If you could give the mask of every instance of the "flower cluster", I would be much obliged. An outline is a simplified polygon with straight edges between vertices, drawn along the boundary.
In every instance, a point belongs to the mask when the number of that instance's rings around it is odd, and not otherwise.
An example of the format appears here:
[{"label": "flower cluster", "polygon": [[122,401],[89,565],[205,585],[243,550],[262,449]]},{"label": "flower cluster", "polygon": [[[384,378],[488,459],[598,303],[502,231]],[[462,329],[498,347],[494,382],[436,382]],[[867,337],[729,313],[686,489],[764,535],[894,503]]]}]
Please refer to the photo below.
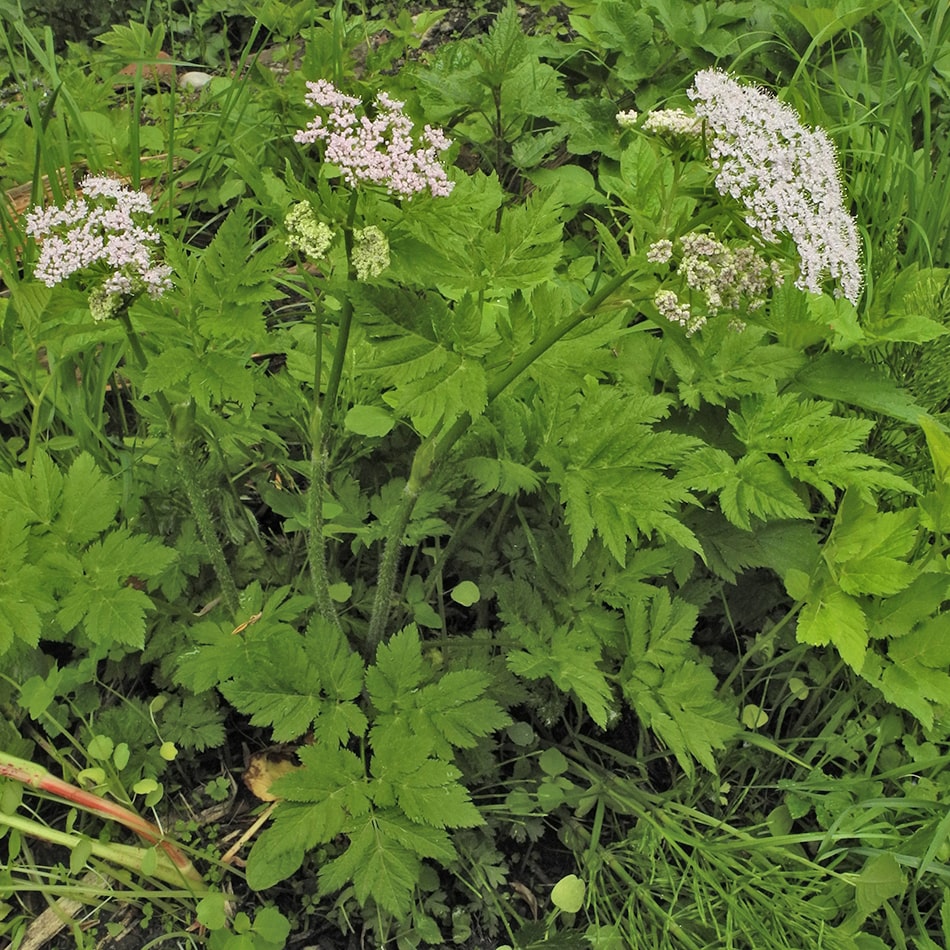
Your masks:
[{"label": "flower cluster", "polygon": [[703,294],[711,310],[758,310],[765,302],[765,295],[772,286],[779,286],[783,281],[779,265],[776,261],[768,262],[750,246],[728,247],[706,233],[690,233],[680,239],[682,254],[679,269],[688,287]]},{"label": "flower cluster", "polygon": [[308,202],[299,202],[290,209],[285,217],[284,222],[287,232],[287,244],[292,249],[299,250],[303,255],[311,260],[317,260],[323,258],[331,246],[334,234],[328,225],[318,220]]},{"label": "flower cluster", "polygon": [[135,216],[151,214],[152,206],[148,195],[127,188],[115,179],[99,176],[89,176],[80,185],[83,197],[69,200],[62,207],[34,208],[26,216],[26,233],[35,239],[41,248],[34,275],[48,286],[53,286],[82,271],[98,267],[106,274],[105,280],[95,289],[91,301],[94,315],[100,320],[113,313],[122,297],[145,291],[155,298],[170,288],[170,267],[153,262],[153,247],[161,240],[156,230],[136,223]]},{"label": "flower cluster", "polygon": [[688,336],[692,335],[706,323],[706,315],[694,314],[688,304],[682,303],[675,292],[661,288],[654,296],[654,302],[660,314],[667,319],[684,327]]},{"label": "flower cluster", "polygon": [[791,235],[800,256],[800,274],[795,286],[818,294],[825,274],[838,281],[836,293],[856,303],[863,283],[856,223],[845,208],[836,157],[832,143],[822,130],[804,128],[794,110],[758,89],[740,85],[719,69],[699,71],[689,92],[699,118],[705,120],[709,136],[710,155],[717,170],[717,190],[742,202],[747,212],[745,221],[767,241],[776,241],[780,233]]},{"label": "flower cluster", "polygon": [[390,252],[388,238],[378,227],[369,226],[354,231],[354,245],[352,255],[352,263],[358,279],[365,280],[378,276],[390,264]]},{"label": "flower cluster", "polygon": [[413,135],[413,121],[403,112],[404,104],[382,92],[376,98],[372,117],[366,114],[359,99],[345,95],[326,79],[308,83],[307,103],[327,113],[316,115],[305,128],[296,133],[295,141],[302,144],[324,143],[324,159],[341,168],[345,181],[352,186],[364,182],[383,186],[393,193],[407,198],[427,190],[434,196],[448,196],[455,184],[449,181],[438,156],[450,143],[441,130],[426,125],[421,133],[422,144],[418,144]]},{"label": "flower cluster", "polygon": [[[709,316],[722,311],[755,311],[765,303],[766,294],[772,287],[781,285],[783,278],[778,263],[767,261],[750,246],[728,247],[708,233],[693,232],[679,239],[679,256],[677,271],[688,290],[702,299],[702,312],[696,313],[672,291],[664,289],[655,294],[654,302],[661,314],[668,319],[685,327],[688,335],[692,335],[706,323]],[[646,255],[648,260],[655,263],[668,263],[673,257],[673,243],[663,238],[650,246]],[[745,327],[741,321],[735,319],[732,324],[736,330]]]},{"label": "flower cluster", "polygon": [[634,128],[638,119],[639,115],[635,110],[630,110],[626,111],[622,111],[616,114],[616,120],[619,126],[625,129]]},{"label": "flower cluster", "polygon": [[702,132],[702,120],[695,115],[690,114],[681,109],[652,110],[644,120],[642,127],[645,131],[660,134],[690,138],[698,138]]}]

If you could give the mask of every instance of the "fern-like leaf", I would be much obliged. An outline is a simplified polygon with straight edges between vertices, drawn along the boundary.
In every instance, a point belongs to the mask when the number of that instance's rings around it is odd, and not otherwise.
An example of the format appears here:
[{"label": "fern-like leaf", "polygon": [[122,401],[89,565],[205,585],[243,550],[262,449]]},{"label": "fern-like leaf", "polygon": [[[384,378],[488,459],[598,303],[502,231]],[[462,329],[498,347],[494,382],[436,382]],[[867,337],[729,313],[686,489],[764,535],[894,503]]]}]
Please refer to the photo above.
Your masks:
[{"label": "fern-like leaf", "polygon": [[693,500],[689,489],[674,469],[700,442],[692,437],[656,429],[651,425],[667,414],[668,400],[645,393],[625,394],[614,388],[590,384],[572,404],[563,404],[556,420],[554,443],[541,450],[540,459],[550,469],[549,480],[559,486],[574,549],[574,564],[580,560],[596,531],[619,564],[625,564],[627,543],[642,535],[673,539],[686,548],[701,553],[700,543],[677,516],[682,505]]},{"label": "fern-like leaf", "polygon": [[737,734],[738,726],[734,707],[716,695],[718,683],[713,673],[701,660],[691,640],[698,613],[696,607],[678,598],[671,598],[666,590],[658,589],[653,596],[631,603],[625,613],[628,635],[628,657],[621,670],[621,681],[624,694],[639,717],[673,752],[684,771],[692,773],[694,759],[710,771],[715,771],[714,750],[723,749],[729,739]]}]

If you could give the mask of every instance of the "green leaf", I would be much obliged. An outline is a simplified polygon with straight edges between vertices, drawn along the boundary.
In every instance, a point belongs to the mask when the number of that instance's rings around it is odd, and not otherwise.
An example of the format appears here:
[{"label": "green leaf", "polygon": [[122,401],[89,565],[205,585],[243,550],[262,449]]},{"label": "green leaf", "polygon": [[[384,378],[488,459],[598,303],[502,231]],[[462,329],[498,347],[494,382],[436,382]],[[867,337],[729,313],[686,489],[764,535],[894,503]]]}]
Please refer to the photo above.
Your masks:
[{"label": "green leaf", "polygon": [[16,470],[8,474],[0,475],[0,496],[5,508],[12,508],[21,511],[28,522],[50,528],[61,507],[64,476],[50,456],[40,450],[36,456],[31,476],[24,471]]},{"label": "green leaf", "polygon": [[259,891],[266,890],[293,875],[302,865],[305,854],[305,849],[302,843],[286,832],[283,825],[276,825],[264,830],[256,839],[248,856],[246,871],[246,883],[252,890]]},{"label": "green leaf", "polygon": [[462,581],[450,591],[450,596],[453,601],[463,606],[469,607],[478,602],[481,595],[478,587],[474,582],[468,581]]},{"label": "green leaf", "polygon": [[859,602],[832,584],[828,583],[809,595],[809,599],[798,616],[796,634],[798,641],[816,646],[834,645],[841,656],[855,672],[860,673],[865,659],[868,643],[867,620]]},{"label": "green leaf", "polygon": [[864,448],[873,424],[871,420],[833,416],[831,403],[806,399],[792,392],[780,395],[770,394],[742,399],[740,412],[729,412],[729,419],[737,437],[748,449],[777,457],[791,477],[813,486],[830,502],[834,501],[837,488],[855,488],[866,494],[873,489],[885,488],[916,493],[916,489],[904,479],[888,471],[884,462],[865,453]]},{"label": "green leaf", "polygon": [[417,688],[423,681],[424,663],[417,629],[412,625],[399,631],[378,647],[376,663],[366,671],[366,687],[376,709],[381,713],[390,712],[397,706],[402,695]]},{"label": "green leaf", "polygon": [[885,853],[869,859],[862,871],[853,877],[857,910],[862,918],[867,916],[881,908],[888,900],[904,893],[906,882],[900,865],[892,855]]},{"label": "green leaf", "polygon": [[867,17],[871,16],[875,10],[885,4],[888,0],[839,0],[839,2],[825,6],[790,4],[788,10],[805,28],[816,43],[826,43],[839,33],[850,29]]},{"label": "green leaf", "polygon": [[99,470],[93,457],[83,452],[73,462],[63,483],[61,505],[57,520],[57,529],[71,542],[82,544],[92,540],[112,524],[118,511],[120,491],[116,480],[108,478]]},{"label": "green leaf", "polygon": [[777,381],[785,379],[808,361],[799,350],[768,342],[767,332],[763,327],[750,326],[738,334],[728,328],[728,321],[714,321],[703,328],[703,333],[680,343],[672,336],[666,341],[667,356],[678,378],[678,391],[681,399],[689,407],[698,409],[703,402],[723,406],[733,402],[735,398],[773,392]]},{"label": "green leaf", "polygon": [[950,484],[950,437],[945,430],[929,417],[923,416],[917,421],[924,432],[933,463],[935,475],[938,481],[943,484]]},{"label": "green leaf", "polygon": [[347,742],[351,734],[362,735],[366,726],[365,716],[352,701],[358,696],[362,685],[362,661],[348,646],[338,629],[316,620],[304,638],[286,626],[260,632],[254,626],[248,640],[248,663],[219,687],[223,695],[239,710],[251,716],[251,724],[271,727],[276,741],[288,741],[299,737],[313,727],[315,736],[330,744]]},{"label": "green leaf", "polygon": [[[260,940],[270,945],[276,950],[285,947],[291,928],[291,922],[275,907],[263,907],[254,918],[253,931]],[[271,950],[266,945],[259,950]]]},{"label": "green leaf", "polygon": [[390,412],[375,406],[360,405],[351,407],[344,418],[344,425],[346,429],[357,434],[372,437],[380,437],[389,433],[395,424],[395,420]]},{"label": "green leaf", "polygon": [[51,596],[52,577],[43,569],[31,563],[30,542],[31,534],[23,512],[6,510],[0,512],[0,656],[7,652],[17,638],[31,647],[37,646],[43,627],[44,617],[53,611],[55,603]]},{"label": "green leaf", "polygon": [[441,828],[415,822],[395,809],[387,809],[376,812],[375,819],[378,826],[394,840],[421,858],[436,860],[446,866],[457,859],[458,855],[448,833]]},{"label": "green leaf", "polygon": [[636,599],[625,611],[628,639],[627,658],[619,674],[624,694],[638,716],[671,750],[687,774],[692,774],[694,759],[711,771],[716,771],[713,750],[724,748],[727,741],[739,733],[735,707],[716,696],[718,682],[711,670],[701,662],[698,651],[691,641],[698,613],[696,607],[659,588],[653,596]]},{"label": "green leaf", "polygon": [[854,493],[847,492],[840,504],[829,539],[825,546],[824,557],[832,567],[833,576],[843,592],[854,595],[866,594],[885,596],[896,594],[910,585],[918,575],[918,568],[905,560],[916,544],[918,513],[913,507],[894,512],[881,512]]},{"label": "green leaf", "polygon": [[263,341],[265,336],[264,308],[260,305],[282,296],[275,282],[278,267],[284,252],[276,243],[263,248],[258,245],[246,208],[240,207],[230,213],[218,229],[210,245],[203,250],[198,266],[194,288],[198,325],[207,338],[229,344],[235,341]]},{"label": "green leaf", "polygon": [[539,766],[546,775],[553,776],[557,776],[563,774],[568,768],[568,763],[566,758],[560,750],[555,747],[550,747],[543,752],[539,758],[538,762]]},{"label": "green leaf", "polygon": [[775,519],[806,519],[810,517],[810,513],[795,490],[788,472],[779,464],[761,452],[750,451],[733,464],[720,494],[720,502],[723,513],[730,522],[746,530],[752,530],[752,517],[767,521]]},{"label": "green leaf", "polygon": [[124,528],[105,535],[102,541],[90,544],[80,558],[81,571],[73,574],[66,592],[61,599],[57,620],[67,633],[81,623],[85,633],[93,642],[105,644],[116,643],[142,648],[145,640],[145,615],[152,603],[148,595],[130,584],[130,577],[148,578],[164,571],[175,557],[175,552],[155,539],[132,535]]},{"label": "green leaf", "polygon": [[563,224],[561,218],[564,201],[559,187],[534,191],[524,204],[507,208],[502,215],[499,230],[483,233],[479,242],[473,246],[482,257],[480,270],[492,294],[505,295],[537,286],[551,279],[563,253]]},{"label": "green leaf", "polygon": [[507,659],[508,668],[515,674],[531,680],[550,678],[563,692],[573,692],[584,705],[592,719],[602,728],[606,728],[614,700],[610,685],[600,665],[600,646],[589,639],[577,636],[572,628],[566,625],[535,631],[519,625],[508,625],[505,629],[523,648],[509,652]]},{"label": "green leaf", "polygon": [[150,361],[146,372],[143,390],[147,392],[166,391],[187,381],[187,391],[197,405],[206,408],[213,404],[235,403],[245,409],[255,402],[256,392],[255,371],[249,368],[247,354],[224,352],[209,349],[198,353],[191,347],[169,347]]},{"label": "green leaf", "polygon": [[[619,565],[625,565],[628,541],[654,534],[671,539],[690,550],[700,552],[699,542],[678,516],[680,504],[693,499],[683,479],[670,474],[699,442],[691,437],[652,428],[652,424],[667,414],[667,399],[644,393],[625,394],[615,388],[591,383],[577,397],[562,404],[555,422],[554,438],[538,457],[550,470],[549,480],[559,486],[574,549],[574,564],[580,561],[596,530]],[[608,418],[612,425],[602,424]]]},{"label": "green leaf", "polygon": [[442,419],[452,420],[467,413],[477,418],[487,405],[487,384],[483,362],[477,358],[484,354],[487,338],[494,339],[494,331],[484,327],[481,312],[463,299],[451,310],[445,300],[434,295],[423,296],[396,288],[360,286],[354,303],[359,309],[368,340],[366,353],[362,360],[366,372],[376,377],[384,391],[384,398],[398,416],[409,417],[421,432],[427,433]]},{"label": "green leaf", "polygon": [[304,746],[298,751],[302,767],[276,780],[271,787],[272,793],[288,800],[279,805],[272,826],[261,833],[248,855],[247,883],[256,890],[266,889],[290,876],[300,867],[306,852],[344,832],[354,818],[368,814],[370,801],[362,763],[354,753],[340,748]]},{"label": "green leaf", "polygon": [[[188,630],[189,648],[178,656],[175,677],[176,682],[195,693],[202,693],[225,681],[249,665],[249,654],[247,644],[243,638],[233,635],[233,625],[223,622],[204,621],[195,625]],[[265,624],[269,627],[269,622],[265,617]]]},{"label": "green leaf", "polygon": [[435,743],[435,752],[448,756],[450,747],[461,748],[473,748],[480,737],[489,735],[507,725],[511,719],[493,700],[483,696],[492,683],[488,675],[476,670],[447,671],[438,681],[420,688],[413,701],[414,710],[405,712],[411,728],[419,734],[429,731],[430,725],[445,742],[445,746]]},{"label": "green leaf", "polygon": [[827,399],[842,402],[903,421],[915,424],[929,413],[916,403],[911,395],[895,384],[893,380],[878,368],[861,360],[836,353],[827,353],[810,361],[795,377],[795,383],[802,391]]},{"label": "green leaf", "polygon": [[[945,613],[939,613],[922,622],[918,628],[908,634],[895,636],[888,644],[888,655],[879,680],[874,681],[888,701],[908,710],[928,729],[933,726],[936,709],[945,703],[950,693],[950,675],[947,671],[950,666],[950,617]],[[919,613],[925,613],[922,606]]]},{"label": "green leaf", "polygon": [[222,892],[208,894],[200,900],[196,907],[196,917],[200,923],[212,930],[219,930],[225,927],[227,920],[226,906],[227,896]]},{"label": "green leaf", "polygon": [[474,827],[484,823],[466,788],[458,782],[461,772],[453,765],[441,759],[431,757],[417,741],[407,739],[399,740],[388,736],[381,742],[375,730],[371,733],[373,744],[372,774],[379,784],[373,796],[381,804],[395,803],[406,817],[417,824],[436,828],[457,827]]},{"label": "green leaf", "polygon": [[339,890],[352,882],[356,898],[362,905],[372,898],[383,910],[400,918],[406,916],[411,905],[411,898],[421,871],[421,862],[414,853],[389,834],[370,814],[354,825],[348,832],[350,842],[345,852],[322,867],[319,875],[320,893],[327,894]]},{"label": "green leaf", "polygon": [[551,893],[551,900],[555,907],[567,913],[577,913],[583,905],[586,888],[585,883],[574,874],[570,874],[560,879],[554,886]]},{"label": "green leaf", "polygon": [[396,634],[378,649],[376,664],[366,672],[367,691],[378,712],[372,731],[374,749],[393,747],[409,736],[426,751],[447,760],[451,758],[454,748],[473,748],[478,739],[506,726],[511,720],[495,701],[484,696],[490,684],[489,676],[479,670],[457,670],[448,672],[435,682],[424,683],[432,673],[423,660],[418,632],[413,625]]}]

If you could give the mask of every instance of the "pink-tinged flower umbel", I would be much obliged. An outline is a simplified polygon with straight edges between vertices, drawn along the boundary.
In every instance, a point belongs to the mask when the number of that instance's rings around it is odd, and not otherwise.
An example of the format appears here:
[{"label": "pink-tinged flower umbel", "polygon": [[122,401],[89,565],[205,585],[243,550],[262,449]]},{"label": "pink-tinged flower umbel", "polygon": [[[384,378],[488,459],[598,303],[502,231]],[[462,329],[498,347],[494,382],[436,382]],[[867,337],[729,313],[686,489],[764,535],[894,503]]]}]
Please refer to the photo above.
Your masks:
[{"label": "pink-tinged flower umbel", "polygon": [[152,214],[151,200],[143,192],[131,190],[115,179],[102,176],[89,176],[80,184],[83,197],[71,199],[62,207],[34,208],[26,215],[26,233],[37,241],[40,251],[34,274],[41,281],[51,287],[82,271],[98,269],[107,276],[94,291],[101,295],[130,295],[145,291],[155,298],[170,288],[170,268],[153,260],[153,249],[161,239],[154,228],[137,223],[136,216]]},{"label": "pink-tinged flower umbel", "polygon": [[706,122],[710,156],[717,170],[716,189],[740,201],[747,210],[745,221],[767,241],[776,241],[780,232],[790,235],[801,257],[797,287],[819,294],[822,280],[827,274],[837,282],[836,294],[856,303],[863,283],[857,227],[844,205],[838,164],[833,145],[824,130],[806,128],[792,109],[759,89],[741,85],[719,69],[699,71],[688,94],[695,104],[696,115]]},{"label": "pink-tinged flower umbel", "polygon": [[321,111],[293,138],[300,144],[324,143],[324,160],[341,168],[346,183],[352,186],[362,183],[379,185],[402,197],[409,197],[427,190],[434,196],[447,196],[454,187],[439,159],[439,153],[447,149],[450,143],[441,130],[426,125],[417,140],[412,120],[403,112],[405,104],[382,92],[376,97],[373,116],[366,115],[360,99],[342,93],[326,79],[307,83],[306,102]]}]

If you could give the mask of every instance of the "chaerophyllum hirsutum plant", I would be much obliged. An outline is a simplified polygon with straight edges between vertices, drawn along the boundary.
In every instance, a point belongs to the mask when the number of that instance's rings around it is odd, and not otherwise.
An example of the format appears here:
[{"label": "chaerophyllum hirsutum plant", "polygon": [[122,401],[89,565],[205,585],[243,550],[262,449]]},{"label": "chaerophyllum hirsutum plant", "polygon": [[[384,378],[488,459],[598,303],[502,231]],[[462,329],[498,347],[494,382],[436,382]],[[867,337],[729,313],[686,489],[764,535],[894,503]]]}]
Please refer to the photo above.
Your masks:
[{"label": "chaerophyllum hirsutum plant", "polygon": [[[190,623],[155,630],[150,652],[165,679],[196,695],[214,691],[279,742],[296,742],[299,766],[271,787],[281,804],[247,856],[248,883],[266,889],[317,858],[319,891],[407,920],[428,864],[457,867],[459,835],[492,834],[516,808],[504,790],[480,806],[473,790],[502,784],[495,753],[515,726],[527,753],[562,720],[579,729],[610,730],[628,708],[642,727],[641,744],[668,749],[685,774],[716,769],[717,754],[743,732],[736,703],[692,638],[718,597],[725,602],[748,571],[773,571],[790,596],[764,607],[756,634],[834,647],[849,666],[932,727],[948,680],[922,646],[936,636],[946,580],[941,556],[946,491],[939,486],[918,509],[896,503],[918,491],[863,450],[873,421],[834,406],[856,392],[863,362],[840,354],[853,337],[862,283],[858,229],[847,211],[832,144],[781,102],[716,70],[705,70],[690,87],[692,109],[621,115],[587,199],[553,179],[519,197],[505,193],[496,175],[447,169],[448,136],[429,125],[418,131],[403,103],[382,92],[369,105],[322,79],[307,85],[313,114],[278,168],[245,170],[251,191],[200,249],[167,235],[160,263],[147,196],[100,176],[85,181],[82,198],[28,219],[39,248],[35,279],[83,292],[90,317],[120,327],[135,406],[155,453],[164,453],[197,528],[188,556],[204,558],[214,578],[169,573],[182,537],[145,539],[110,524],[118,504],[67,537],[81,566],[120,533],[135,555],[108,583],[135,574],[136,646],[142,646],[148,594],[191,592],[209,603]],[[62,583],[41,601],[28,641],[35,644],[44,618],[96,641],[88,620]],[[27,477],[9,476],[24,546],[37,552],[49,523],[22,503]],[[281,523],[276,533],[249,522],[242,491]],[[932,425],[926,435],[944,473],[947,437]]]}]

